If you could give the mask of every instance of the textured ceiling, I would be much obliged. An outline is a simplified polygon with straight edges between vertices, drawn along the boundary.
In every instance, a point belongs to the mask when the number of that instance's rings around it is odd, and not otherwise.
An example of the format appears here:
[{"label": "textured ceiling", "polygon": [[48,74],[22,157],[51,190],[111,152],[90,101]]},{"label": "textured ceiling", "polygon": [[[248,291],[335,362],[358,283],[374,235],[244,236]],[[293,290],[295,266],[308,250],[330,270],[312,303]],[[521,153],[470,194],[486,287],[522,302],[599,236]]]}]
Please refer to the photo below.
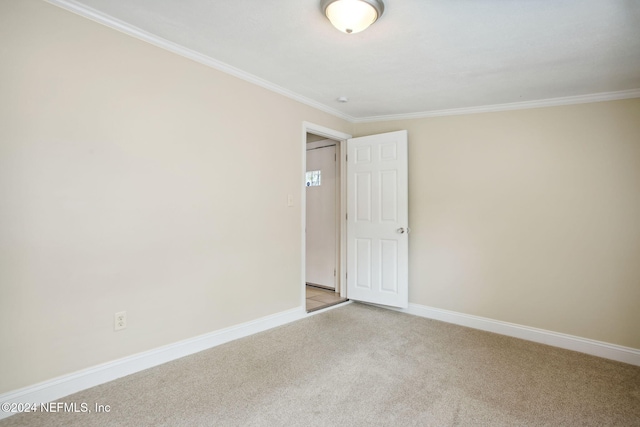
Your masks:
[{"label": "textured ceiling", "polygon": [[[385,0],[386,10],[381,19],[362,33],[348,35],[337,31],[321,13],[318,0],[78,0],[52,2],[81,4],[155,35],[251,74],[356,120],[369,119],[380,116],[399,115],[640,89],[640,0]],[[348,96],[349,103],[338,103],[338,96]]]}]

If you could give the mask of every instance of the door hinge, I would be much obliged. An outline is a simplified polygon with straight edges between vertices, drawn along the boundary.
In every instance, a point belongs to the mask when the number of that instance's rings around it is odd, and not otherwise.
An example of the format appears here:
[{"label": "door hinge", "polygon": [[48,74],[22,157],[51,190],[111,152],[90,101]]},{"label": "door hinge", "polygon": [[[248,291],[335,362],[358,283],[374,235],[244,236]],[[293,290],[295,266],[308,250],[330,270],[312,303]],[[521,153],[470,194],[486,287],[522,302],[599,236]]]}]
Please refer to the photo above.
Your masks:
[{"label": "door hinge", "polygon": [[336,275],[336,269],[334,269],[334,278]]},{"label": "door hinge", "polygon": [[345,214],[345,219],[348,220],[348,213]]}]

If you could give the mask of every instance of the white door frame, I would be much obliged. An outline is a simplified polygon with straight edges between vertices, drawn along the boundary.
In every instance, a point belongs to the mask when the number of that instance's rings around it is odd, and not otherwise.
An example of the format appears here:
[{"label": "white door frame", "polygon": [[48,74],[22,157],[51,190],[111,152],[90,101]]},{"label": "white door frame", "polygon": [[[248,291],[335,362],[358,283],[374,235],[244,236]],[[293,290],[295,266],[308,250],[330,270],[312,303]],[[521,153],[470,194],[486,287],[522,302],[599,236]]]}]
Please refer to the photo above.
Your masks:
[{"label": "white door frame", "polygon": [[301,306],[306,309],[306,194],[305,178],[306,172],[306,162],[307,132],[336,141],[336,146],[340,161],[340,237],[339,241],[340,253],[340,262],[337,266],[336,285],[340,290],[340,296],[347,299],[346,288],[346,211],[347,207],[346,200],[346,140],[352,137],[352,135],[304,121],[302,124],[301,153],[302,151],[302,172],[299,180],[299,184],[301,188],[301,250],[302,254],[301,261]]}]

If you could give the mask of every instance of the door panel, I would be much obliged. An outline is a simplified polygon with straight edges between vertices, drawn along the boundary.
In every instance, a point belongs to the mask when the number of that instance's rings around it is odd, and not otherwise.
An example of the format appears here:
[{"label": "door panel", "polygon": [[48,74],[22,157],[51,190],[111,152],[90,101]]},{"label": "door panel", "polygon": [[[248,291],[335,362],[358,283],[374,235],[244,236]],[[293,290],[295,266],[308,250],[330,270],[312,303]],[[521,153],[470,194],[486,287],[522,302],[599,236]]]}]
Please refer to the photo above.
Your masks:
[{"label": "door panel", "polygon": [[355,205],[356,211],[356,217],[359,222],[371,221],[372,204],[371,183],[371,173],[367,172],[368,173],[358,173],[355,175],[356,179],[356,189],[355,193],[356,201]]},{"label": "door panel", "polygon": [[356,239],[356,266],[355,270],[356,274],[356,286],[360,288],[371,289],[372,264],[371,253],[371,239]]},{"label": "door panel", "polygon": [[396,169],[391,171],[383,171],[380,173],[381,185],[381,221],[398,222],[397,211],[397,173]]},{"label": "door panel", "polygon": [[348,156],[347,167],[347,285],[348,297],[352,299],[398,307],[408,307],[408,178],[407,131],[395,132],[358,138],[349,139],[347,143]]},{"label": "door panel", "polygon": [[398,242],[395,240],[381,240],[381,291],[386,292],[397,293],[398,289],[398,271],[397,267],[398,261]]}]

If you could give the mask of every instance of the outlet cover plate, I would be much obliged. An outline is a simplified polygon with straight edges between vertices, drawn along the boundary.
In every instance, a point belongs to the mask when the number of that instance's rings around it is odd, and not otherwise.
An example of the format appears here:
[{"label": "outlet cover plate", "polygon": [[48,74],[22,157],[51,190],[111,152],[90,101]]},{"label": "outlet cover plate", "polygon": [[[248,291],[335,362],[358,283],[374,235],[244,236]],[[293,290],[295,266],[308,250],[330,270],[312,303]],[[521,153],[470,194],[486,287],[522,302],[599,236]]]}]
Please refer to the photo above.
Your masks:
[{"label": "outlet cover plate", "polygon": [[118,312],[114,314],[114,330],[116,331],[120,330],[125,329],[127,325],[126,316],[126,311],[121,311],[123,312]]}]

